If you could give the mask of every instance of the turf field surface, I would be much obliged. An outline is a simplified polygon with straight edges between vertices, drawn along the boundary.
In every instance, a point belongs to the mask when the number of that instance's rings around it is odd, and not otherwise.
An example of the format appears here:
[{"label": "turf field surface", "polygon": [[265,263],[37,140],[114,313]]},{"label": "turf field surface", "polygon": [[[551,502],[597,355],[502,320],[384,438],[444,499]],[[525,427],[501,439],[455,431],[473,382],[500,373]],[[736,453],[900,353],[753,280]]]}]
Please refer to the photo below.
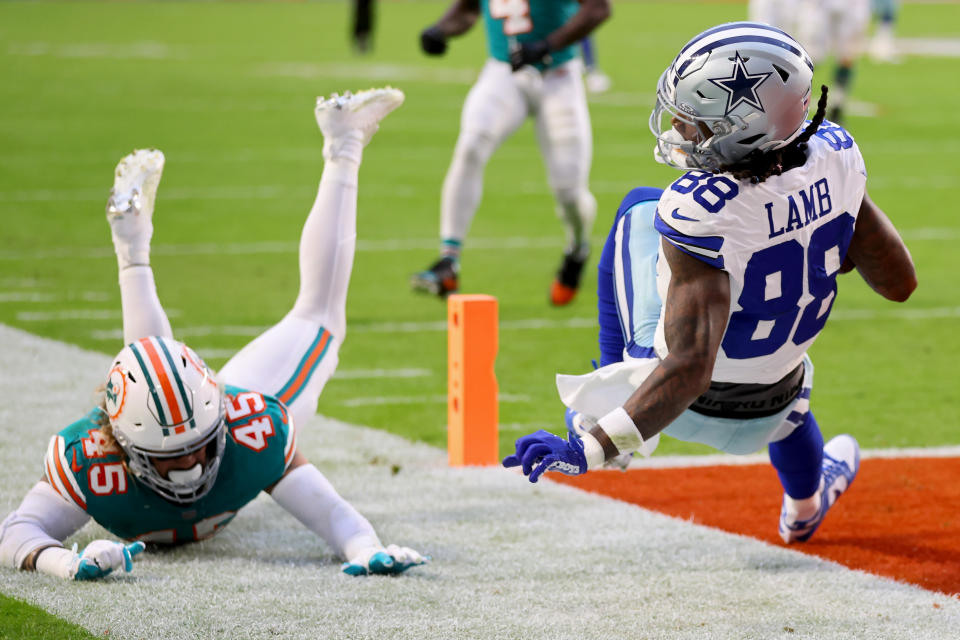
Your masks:
[{"label": "turf field surface", "polygon": [[[360,191],[359,244],[348,307],[349,331],[338,372],[321,397],[321,413],[442,446],[445,441],[445,305],[409,292],[407,278],[434,259],[440,187],[457,133],[460,105],[485,57],[480,30],[452,43],[447,57],[429,60],[416,49],[416,33],[443,12],[443,3],[383,3],[374,54],[358,58],[349,51],[345,4],[9,3],[0,6],[0,63],[14,81],[0,85],[0,321],[110,354],[121,347],[115,265],[102,212],[116,161],[133,147],[158,146],[168,158],[157,206],[153,258],[158,285],[178,337],[194,345],[215,367],[288,310],[296,291],[296,243],[321,170],[320,137],[311,115],[314,95],[393,82],[407,92],[407,103],[385,122],[365,155]],[[952,248],[960,229],[949,204],[960,196],[956,177],[960,95],[950,81],[957,62],[951,57],[908,56],[902,65],[859,65],[853,96],[876,116],[851,116],[848,123],[867,160],[870,193],[902,230],[918,265],[920,288],[906,306],[882,301],[853,275],[843,277],[833,317],[811,353],[818,367],[813,406],[827,435],[850,431],[868,448],[955,444],[960,391],[950,382],[960,351],[955,335],[960,293],[953,281],[958,259]],[[543,166],[528,123],[496,153],[487,170],[487,188],[463,257],[463,291],[498,296],[502,322],[497,371],[501,392],[501,451],[506,452],[517,435],[539,428],[561,428],[553,374],[586,372],[595,356],[594,295],[588,283],[572,306],[555,310],[546,303],[547,287],[559,260],[563,237],[545,181]],[[617,3],[614,17],[596,36],[601,64],[614,80],[613,91],[590,99],[596,148],[591,183],[601,205],[594,236],[597,253],[619,198],[637,184],[666,185],[677,173],[653,163],[646,122],[656,79],[682,42],[705,26],[745,16],[745,5],[721,3]],[[910,5],[903,9],[898,36],[955,38],[957,4]],[[661,445],[664,453],[704,452],[702,447],[670,440]],[[829,64],[817,77],[829,82]]]},{"label": "turf field surface", "polygon": [[[133,571],[95,583],[71,583],[45,575],[0,571],[2,593],[27,601],[91,631],[96,637],[126,638],[403,638],[540,639],[729,638],[899,638],[950,639],[960,624],[960,600],[845,567],[791,550],[549,482],[533,486],[519,474],[499,468],[448,468],[443,451],[384,432],[320,417],[302,426],[297,441],[302,452],[322,469],[339,491],[370,519],[384,540],[414,547],[434,557],[432,563],[395,578],[353,578],[340,573],[338,562],[318,539],[264,495],[250,504],[214,539],[164,552],[146,552],[137,557]],[[0,510],[10,510],[34,482],[47,435],[34,425],[67,422],[87,409],[89,392],[110,358],[0,326],[0,344],[14,373],[0,371],[0,392],[31,405],[31,420],[24,420],[20,405],[0,405],[0,452]],[[71,539],[82,546],[107,533],[90,524]],[[775,502],[761,513],[771,531],[779,510]],[[856,483],[837,508],[856,496]],[[37,455],[8,456],[9,451],[33,452]]]},{"label": "turf field surface", "polygon": [[[445,309],[438,301],[412,296],[405,280],[435,257],[439,190],[456,135],[461,103],[484,59],[480,30],[454,43],[445,59],[425,59],[416,48],[416,32],[442,13],[446,3],[382,3],[375,52],[361,59],[349,53],[345,4],[0,3],[0,170],[0,322],[109,355],[121,347],[116,269],[102,212],[116,160],[136,146],[160,146],[169,159],[158,202],[152,264],[176,333],[216,366],[287,311],[296,291],[296,242],[323,164],[311,109],[315,95],[391,83],[407,91],[407,104],[385,122],[366,155],[361,182],[358,252],[348,310],[349,332],[338,373],[321,397],[320,413],[442,447],[445,441]],[[845,571],[826,563],[729,535],[706,545],[698,527],[692,540],[666,520],[637,509],[613,516],[611,531],[627,525],[632,536],[602,538],[612,549],[596,564],[562,564],[572,546],[528,525],[522,537],[477,532],[506,513],[505,498],[443,502],[432,485],[370,484],[370,493],[421,492],[433,496],[414,508],[463,525],[456,540],[445,539],[426,516],[427,529],[404,525],[406,503],[363,502],[363,462],[375,478],[386,449],[400,457],[420,455],[386,433],[332,429],[345,441],[332,463],[315,441],[309,454],[320,463],[345,466],[333,480],[340,488],[359,482],[353,500],[390,534],[435,555],[447,591],[410,589],[402,579],[365,588],[337,580],[336,563],[291,519],[278,532],[263,527],[279,517],[269,501],[258,501],[220,538],[169,557],[145,559],[134,578],[190,591],[204,572],[244,567],[277,534],[280,560],[252,566],[257,576],[243,583],[244,602],[267,602],[276,617],[219,617],[222,593],[203,593],[206,618],[145,620],[189,638],[204,634],[298,635],[272,591],[289,589],[282,566],[309,554],[311,565],[293,581],[309,595],[293,607],[299,612],[327,599],[332,605],[305,620],[335,637],[482,637],[457,623],[456,612],[486,622],[501,637],[584,637],[584,606],[569,594],[600,588],[595,605],[628,610],[636,637],[951,637],[958,624],[953,600]],[[960,94],[951,81],[957,60],[943,54],[960,38],[956,3],[905,4],[897,30],[922,52],[895,66],[863,62],[858,68],[849,126],[867,160],[870,193],[902,230],[917,263],[921,286],[907,305],[885,303],[848,275],[827,329],[812,351],[818,370],[813,405],[827,436],[848,431],[871,449],[957,445],[956,330],[960,297],[954,282],[958,225],[950,204],[957,200]],[[595,355],[594,296],[588,287],[569,309],[550,309],[545,295],[563,240],[528,124],[496,153],[487,171],[487,190],[464,253],[464,291],[497,295],[500,301],[501,450],[506,452],[516,435],[538,428],[561,429],[553,372],[584,373]],[[640,183],[663,187],[677,174],[654,164],[646,125],[655,80],[683,42],[703,27],[746,16],[740,3],[616,3],[614,19],[597,35],[600,63],[615,81],[612,92],[590,99],[596,149],[591,184],[602,208],[594,235],[597,252],[621,194]],[[10,511],[37,476],[45,438],[85,410],[99,361],[81,359],[73,371],[69,351],[56,351],[57,384],[47,368],[28,377],[34,387],[47,386],[48,410],[23,424],[25,388],[9,391],[0,457],[6,470],[1,512]],[[136,638],[129,615],[144,592],[124,581],[90,588],[3,571],[0,591],[28,599],[102,634]],[[566,573],[580,577],[536,604],[487,616],[505,602],[525,604],[543,581]],[[530,491],[540,500],[544,488],[522,485],[512,519],[527,522]],[[776,508],[755,505],[760,538],[771,535]],[[26,339],[4,333],[4,376]],[[706,451],[666,438],[657,456]],[[520,588],[495,593],[493,580],[521,574]],[[126,598],[127,607],[86,604],[87,595]],[[444,597],[454,583],[472,584],[474,598]],[[575,512],[587,505],[565,493],[555,508]],[[439,622],[405,616],[426,603]],[[630,635],[604,625],[590,628],[593,637]],[[592,535],[555,522],[579,544]],[[190,611],[195,601],[183,596],[168,608]],[[857,484],[836,513],[858,504]],[[361,620],[342,621],[342,612],[361,609]],[[83,543],[103,533],[87,528],[77,537]],[[702,602],[726,603],[704,616]],[[386,616],[371,603],[393,601]],[[830,82],[828,65],[816,79]]]}]

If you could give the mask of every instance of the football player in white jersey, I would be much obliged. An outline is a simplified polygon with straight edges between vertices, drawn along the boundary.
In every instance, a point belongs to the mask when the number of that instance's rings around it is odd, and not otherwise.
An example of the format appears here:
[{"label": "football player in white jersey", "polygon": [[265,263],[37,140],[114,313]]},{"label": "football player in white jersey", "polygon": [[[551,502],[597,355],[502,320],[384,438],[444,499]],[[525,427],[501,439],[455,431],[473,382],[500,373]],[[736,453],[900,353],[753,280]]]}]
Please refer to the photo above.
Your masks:
[{"label": "football player in white jersey", "polygon": [[[315,413],[320,392],[334,370],[346,329],[345,305],[355,246],[358,173],[364,147],[384,117],[403,102],[403,92],[389,88],[318,99],[315,114],[324,139],[324,167],[316,199],[301,233],[300,290],[292,309],[282,320],[237,353],[215,378],[195,352],[173,339],[170,324],[157,295],[149,256],[154,202],[165,158],[159,150],[137,150],[119,162],[107,208],[119,269],[125,347],[114,360],[106,380],[101,405],[51,438],[45,461],[45,475],[0,525],[0,564],[75,580],[98,579],[121,567],[130,572],[133,558],[148,543],[179,544],[209,537],[228,524],[240,508],[263,491],[320,537],[344,560],[343,571],[351,575],[398,573],[428,560],[410,548],[382,544],[370,523],[336,492],[323,475],[296,449],[296,427]],[[105,539],[92,542],[81,551],[65,549],[61,543],[92,518],[127,544]]]},{"label": "football player in white jersey", "polygon": [[548,469],[578,475],[636,451],[649,455],[662,432],[684,440],[704,443],[731,454],[748,454],[766,445],[785,491],[778,530],[785,542],[806,541],[859,470],[859,447],[850,435],[837,436],[825,445],[809,405],[813,370],[807,351],[824,326],[837,293],[836,275],[855,269],[876,292],[890,300],[905,301],[917,285],[911,256],[889,219],[867,196],[865,163],[851,135],[826,119],[827,89],[823,87],[812,122],[806,120],[814,65],[801,45],[789,35],[769,25],[745,22],[719,25],[696,36],[681,51],[660,78],[650,124],[656,138],[656,158],[687,172],[664,191],[638,187],[623,201],[600,264],[601,369],[584,376],[557,376],[561,398],[568,407],[568,440],[543,431],[520,438],[504,466],[520,466],[534,483]]},{"label": "football player in white jersey", "polygon": [[819,64],[830,56],[834,57],[834,70],[831,91],[831,104],[826,118],[836,123],[841,123],[853,80],[855,65],[865,49],[871,14],[870,0],[802,0],[797,4],[796,23],[796,36],[809,53],[815,64]]},{"label": "football player in white jersey", "polygon": [[443,185],[441,202],[439,258],[428,268],[411,276],[412,289],[444,297],[459,290],[460,252],[481,199],[485,166],[496,149],[530,117],[534,118],[537,137],[556,204],[556,213],[567,231],[567,245],[548,297],[553,305],[567,305],[574,299],[590,249],[590,235],[596,212],[596,200],[587,185],[592,157],[592,134],[583,81],[583,64],[577,53],[577,44],[610,16],[610,0],[456,0],[440,19],[421,33],[421,46],[428,55],[443,55],[449,39],[467,32],[482,14],[487,40],[489,57],[463,105],[460,132]]}]

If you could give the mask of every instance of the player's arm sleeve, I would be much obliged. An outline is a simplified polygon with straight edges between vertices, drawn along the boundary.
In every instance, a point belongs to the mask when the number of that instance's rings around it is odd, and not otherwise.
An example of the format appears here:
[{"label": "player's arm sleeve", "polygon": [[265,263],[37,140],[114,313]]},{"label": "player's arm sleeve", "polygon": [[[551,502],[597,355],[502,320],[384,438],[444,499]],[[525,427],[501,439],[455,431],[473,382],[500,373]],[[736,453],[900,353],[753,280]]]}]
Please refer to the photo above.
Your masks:
[{"label": "player's arm sleeve", "polygon": [[77,479],[74,474],[72,465],[67,456],[67,447],[64,437],[55,434],[51,439],[48,445],[44,463],[44,470],[45,478],[52,488],[65,500],[74,504],[82,510],[87,510],[86,497]]},{"label": "player's arm sleeve", "polygon": [[74,503],[63,498],[48,482],[40,481],[27,493],[19,507],[0,524],[0,564],[17,568],[23,568],[24,560],[38,549],[61,546],[62,541],[78,530],[89,520],[90,516]]},{"label": "player's arm sleeve", "polygon": [[623,352],[618,360],[626,358],[655,358],[654,339],[662,305],[657,290],[657,266],[660,237],[653,225],[658,201],[650,200],[635,204],[619,220],[614,232],[614,252],[612,268],[613,288],[620,330],[624,338]]},{"label": "player's arm sleeve", "polygon": [[598,26],[609,18],[612,12],[611,0],[581,0],[579,9],[568,21],[559,28],[548,35],[547,42],[551,50],[557,50],[579,42],[593,32]]},{"label": "player's arm sleeve", "polygon": [[343,559],[355,558],[369,548],[382,548],[381,543],[371,524],[348,502],[341,497],[327,479],[313,464],[306,463],[289,470],[271,490],[272,498],[308,528],[323,538],[336,554]]}]

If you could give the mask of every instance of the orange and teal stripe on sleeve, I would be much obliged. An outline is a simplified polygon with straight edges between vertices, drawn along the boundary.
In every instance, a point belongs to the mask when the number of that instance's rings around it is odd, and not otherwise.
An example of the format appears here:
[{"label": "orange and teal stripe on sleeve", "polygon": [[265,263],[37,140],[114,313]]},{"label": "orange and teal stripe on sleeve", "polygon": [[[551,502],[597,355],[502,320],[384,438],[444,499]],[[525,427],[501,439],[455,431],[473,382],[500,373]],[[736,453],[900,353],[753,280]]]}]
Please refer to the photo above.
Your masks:
[{"label": "orange and teal stripe on sleeve", "polygon": [[45,474],[50,485],[65,499],[73,502],[86,511],[86,501],[65,457],[65,440],[60,436],[53,436],[49,444],[45,462]]}]

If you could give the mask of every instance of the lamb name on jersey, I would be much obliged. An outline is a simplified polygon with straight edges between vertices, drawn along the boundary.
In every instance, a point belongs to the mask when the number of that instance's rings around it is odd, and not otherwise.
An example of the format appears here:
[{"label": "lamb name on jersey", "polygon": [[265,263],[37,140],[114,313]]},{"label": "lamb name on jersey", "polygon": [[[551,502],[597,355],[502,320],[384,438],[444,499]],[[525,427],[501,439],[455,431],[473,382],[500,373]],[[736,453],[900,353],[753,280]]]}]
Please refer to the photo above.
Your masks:
[{"label": "lamb name on jersey", "polygon": [[[852,137],[839,126],[825,121],[809,142],[807,163],[758,184],[735,180],[731,175],[689,170],[665,191],[658,204],[655,225],[661,236],[683,252],[730,274],[730,318],[713,371],[713,381],[755,383],[775,383],[797,366],[827,320],[837,291],[836,276],[848,249],[865,189],[866,175],[863,159]],[[665,300],[670,278],[669,265],[661,255],[658,266],[658,292]],[[661,313],[655,340],[656,352],[664,358],[667,350]]]},{"label": "lamb name on jersey", "polygon": [[[505,62],[510,62],[511,42],[533,42],[543,40],[551,33],[567,22],[579,9],[579,0],[481,0],[481,8],[484,19],[489,54],[492,58]],[[571,45],[550,53],[550,58],[548,64],[537,64],[537,68],[551,68],[566,62],[578,55],[576,45]]]},{"label": "lamb name on jersey", "polygon": [[63,497],[81,507],[102,526],[120,538],[165,544],[180,544],[210,537],[231,520],[239,509],[281,478],[295,454],[295,430],[285,406],[273,397],[227,385],[225,400],[227,437],[220,468],[213,489],[198,501],[188,505],[178,505],[166,500],[138,481],[128,470],[118,446],[106,447],[98,421],[100,409],[95,409],[51,438],[45,460],[45,478]]}]

